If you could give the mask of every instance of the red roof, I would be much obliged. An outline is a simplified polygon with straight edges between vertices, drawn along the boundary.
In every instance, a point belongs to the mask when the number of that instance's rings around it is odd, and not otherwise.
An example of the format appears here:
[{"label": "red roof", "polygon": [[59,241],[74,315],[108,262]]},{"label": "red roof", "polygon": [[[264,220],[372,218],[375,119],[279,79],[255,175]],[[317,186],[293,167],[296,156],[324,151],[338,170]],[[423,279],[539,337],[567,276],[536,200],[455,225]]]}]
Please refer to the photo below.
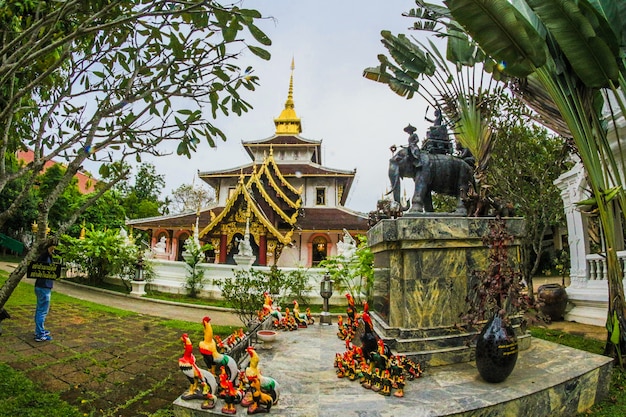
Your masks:
[{"label": "red roof", "polygon": [[[88,173],[79,171],[75,174],[75,178],[77,178],[79,191],[83,194],[89,194],[93,192],[98,181],[94,178]],[[31,149],[27,151],[18,151],[16,155],[17,159],[23,161],[27,164],[33,162],[34,158],[34,153]],[[51,167],[60,162],[49,160],[44,165],[44,172]]]}]

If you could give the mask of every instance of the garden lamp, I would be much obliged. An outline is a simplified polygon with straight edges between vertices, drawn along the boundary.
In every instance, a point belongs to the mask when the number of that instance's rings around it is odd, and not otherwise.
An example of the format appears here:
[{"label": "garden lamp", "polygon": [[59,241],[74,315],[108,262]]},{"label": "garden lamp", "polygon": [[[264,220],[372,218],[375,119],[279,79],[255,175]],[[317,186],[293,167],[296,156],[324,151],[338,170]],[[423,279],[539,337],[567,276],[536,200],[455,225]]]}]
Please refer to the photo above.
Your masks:
[{"label": "garden lamp", "polygon": [[323,280],[320,281],[320,294],[323,299],[323,310],[320,316],[320,325],[332,325],[331,317],[329,311],[329,299],[331,298],[333,291],[333,285],[334,281],[330,279],[328,272],[324,276]]}]

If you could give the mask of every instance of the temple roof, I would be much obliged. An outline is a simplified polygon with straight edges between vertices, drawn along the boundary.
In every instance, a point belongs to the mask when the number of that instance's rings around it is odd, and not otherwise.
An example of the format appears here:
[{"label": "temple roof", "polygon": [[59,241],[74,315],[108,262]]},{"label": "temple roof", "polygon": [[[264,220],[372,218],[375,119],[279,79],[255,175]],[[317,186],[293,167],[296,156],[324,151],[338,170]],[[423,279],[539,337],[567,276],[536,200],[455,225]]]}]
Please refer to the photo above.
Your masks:
[{"label": "temple roof", "polygon": [[[210,233],[215,228],[229,215],[246,207],[248,217],[255,217],[276,239],[285,244],[290,242],[301,204],[301,198],[302,188],[297,189],[290,184],[282,174],[271,153],[259,168],[253,165],[249,174],[241,172],[236,189],[229,197],[223,210],[211,220],[207,226],[200,231],[200,236]],[[285,230],[285,225],[290,230]]]},{"label": "temple roof", "polygon": [[[356,174],[356,170],[342,170],[330,168],[311,162],[297,163],[277,163],[271,154],[272,164],[287,181],[296,178],[300,178],[313,177],[317,178],[324,177],[330,177],[338,179],[343,183],[344,190],[340,204],[344,205],[350,190]],[[251,163],[227,170],[198,172],[198,176],[204,181],[215,188],[217,188],[221,179],[228,178],[237,178],[241,175],[248,176],[254,172],[256,165]]]},{"label": "temple roof", "polygon": [[[307,208],[300,211],[301,215],[298,217],[295,225],[297,230],[308,231],[312,230],[337,231],[342,231],[344,228],[348,230],[368,230],[367,215],[343,208]],[[187,229],[191,230],[195,224],[196,218],[196,212],[188,212],[175,215],[164,216],[131,220],[127,221],[128,225],[139,229],[146,228]],[[199,223],[207,225],[224,211],[224,207],[220,206],[214,206],[200,210],[199,217]]]}]

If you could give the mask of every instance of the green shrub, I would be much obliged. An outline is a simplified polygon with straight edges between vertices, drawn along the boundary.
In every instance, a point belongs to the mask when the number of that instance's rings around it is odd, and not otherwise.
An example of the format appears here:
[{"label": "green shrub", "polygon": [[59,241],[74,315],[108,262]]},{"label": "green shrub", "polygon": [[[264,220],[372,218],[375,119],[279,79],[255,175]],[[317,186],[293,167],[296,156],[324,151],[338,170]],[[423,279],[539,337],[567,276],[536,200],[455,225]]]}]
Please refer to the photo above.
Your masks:
[{"label": "green shrub", "polygon": [[246,270],[234,270],[234,277],[217,282],[217,286],[221,289],[222,296],[235,311],[235,313],[244,324],[248,325],[256,320],[258,311],[262,309],[265,291],[272,294],[275,305],[280,306],[287,303],[289,299],[297,299],[300,304],[306,305],[306,300],[303,295],[312,288],[308,285],[308,279],[305,270],[299,269],[286,273],[274,265],[268,273],[254,269]]},{"label": "green shrub", "polygon": [[197,297],[204,286],[206,282],[204,275],[204,270],[198,268],[198,266],[205,258],[204,252],[213,248],[212,245],[208,244],[201,246],[197,238],[193,237],[187,239],[184,244],[185,251],[183,254],[187,271],[187,276],[184,285],[188,295],[193,298]]},{"label": "green shrub", "polygon": [[149,261],[142,258],[143,254],[132,240],[126,238],[116,230],[109,230],[99,231],[94,229],[86,231],[84,239],[74,238],[68,235],[63,235],[58,250],[64,262],[76,264],[81,272],[86,273],[89,282],[96,285],[104,283],[105,278],[116,276],[120,278],[128,291],[131,287],[130,281],[134,279],[138,263],[141,261],[144,269],[144,279],[150,280],[152,268]]},{"label": "green shrub", "polygon": [[361,305],[370,298],[374,280],[373,254],[367,244],[367,237],[358,234],[359,243],[353,257],[347,260],[341,256],[335,256],[323,261],[318,265],[322,268],[325,268],[330,277],[335,283],[335,287],[339,290],[348,292],[354,297],[356,304]]}]

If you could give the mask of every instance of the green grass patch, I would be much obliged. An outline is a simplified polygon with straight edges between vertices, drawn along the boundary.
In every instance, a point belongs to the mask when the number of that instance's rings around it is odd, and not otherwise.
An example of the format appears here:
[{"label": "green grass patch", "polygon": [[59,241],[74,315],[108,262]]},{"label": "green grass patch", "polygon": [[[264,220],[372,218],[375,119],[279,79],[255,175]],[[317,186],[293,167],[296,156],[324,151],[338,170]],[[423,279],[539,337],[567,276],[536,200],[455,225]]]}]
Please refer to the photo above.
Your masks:
[{"label": "green grass patch", "polygon": [[[82,300],[56,292],[53,290],[51,303],[58,305],[68,304],[75,305],[84,306],[94,311],[110,313],[122,317],[126,317],[136,315],[136,313]],[[7,310],[12,306],[36,305],[36,298],[34,292],[34,279],[30,283],[20,282],[9,298],[6,304]],[[0,286],[3,286],[9,274],[5,271],[0,271]]]},{"label": "green grass patch", "polygon": [[61,400],[57,394],[43,392],[40,387],[35,384],[24,376],[7,365],[0,363],[0,401],[0,417],[13,417],[17,416],[28,417],[37,417],[41,416],[54,417],[77,417],[82,416],[78,409]]},{"label": "green grass patch", "polygon": [[582,350],[597,354],[603,354],[605,343],[596,339],[586,338],[582,336],[571,334],[557,330],[553,330],[541,327],[532,327],[529,329],[532,336],[545,340]]},{"label": "green grass patch", "polygon": [[[204,329],[201,323],[194,322],[190,322],[178,320],[164,320],[158,324],[177,330],[184,330],[187,334],[203,335]],[[234,326],[212,325],[212,328],[215,335],[219,335],[223,339],[244,326]]]}]

